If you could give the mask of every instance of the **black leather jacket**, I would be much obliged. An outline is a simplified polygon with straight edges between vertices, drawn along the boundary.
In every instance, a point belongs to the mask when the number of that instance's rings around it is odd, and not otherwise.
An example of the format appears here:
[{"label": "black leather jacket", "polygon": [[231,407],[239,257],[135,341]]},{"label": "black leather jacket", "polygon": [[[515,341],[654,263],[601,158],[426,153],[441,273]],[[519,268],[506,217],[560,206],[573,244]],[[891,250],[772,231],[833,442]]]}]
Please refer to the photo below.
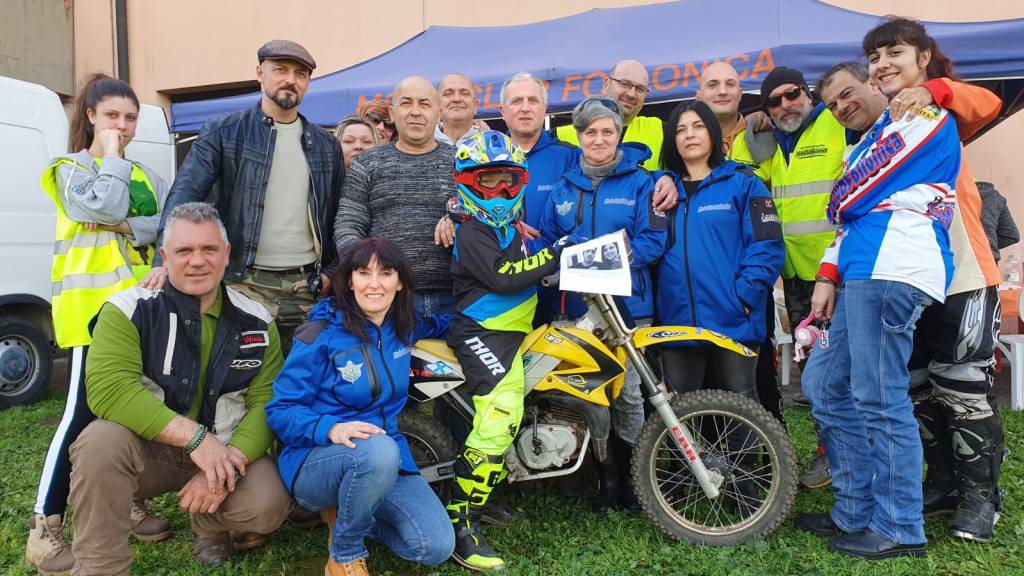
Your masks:
[{"label": "black leather jacket", "polygon": [[[262,210],[273,157],[276,133],[273,129],[273,120],[257,106],[210,120],[204,126],[177,174],[163,210],[160,243],[167,214],[178,204],[195,201],[208,201],[216,206],[224,223],[232,249],[225,277],[227,281],[240,281],[254,262],[262,224]],[[344,168],[339,143],[326,131],[299,115],[304,127],[302,141],[311,177],[310,213],[320,256],[316,270],[307,278],[314,293],[319,287],[319,271],[332,265],[337,257],[333,236],[333,225],[344,177]]]}]

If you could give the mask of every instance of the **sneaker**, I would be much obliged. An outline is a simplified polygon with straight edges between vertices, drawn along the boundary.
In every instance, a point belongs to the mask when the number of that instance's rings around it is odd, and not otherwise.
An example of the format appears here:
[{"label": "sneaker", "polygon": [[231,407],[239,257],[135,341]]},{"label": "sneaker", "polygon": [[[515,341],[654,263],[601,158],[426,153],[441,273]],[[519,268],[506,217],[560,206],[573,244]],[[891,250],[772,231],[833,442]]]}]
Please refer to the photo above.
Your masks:
[{"label": "sneaker", "polygon": [[950,522],[952,536],[965,540],[981,543],[987,543],[991,541],[994,527],[1000,516],[996,510],[995,503],[988,499],[981,499],[965,497],[958,505]]},{"label": "sneaker", "polygon": [[63,536],[63,523],[60,515],[45,516],[41,514],[35,514],[29,523],[29,534],[26,546],[25,559],[27,564],[35,566],[38,572],[46,576],[55,576],[69,573],[75,563],[70,544]]},{"label": "sneaker", "polygon": [[132,536],[141,541],[152,542],[156,542],[164,540],[168,538],[172,535],[172,529],[170,524],[165,520],[151,513],[148,509],[144,501],[135,501],[131,513]]},{"label": "sneaker", "polygon": [[342,564],[336,562],[330,557],[325,568],[324,576],[369,576],[366,563],[365,558]]},{"label": "sneaker", "polygon": [[806,472],[802,474],[799,479],[800,485],[806,488],[813,489],[821,488],[831,484],[831,480],[829,464],[827,456],[822,453],[818,453],[813,458]]},{"label": "sneaker", "polygon": [[469,569],[479,571],[499,571],[504,570],[505,564],[503,560],[487,543],[480,531],[478,523],[474,522],[457,526],[456,543],[452,558],[459,564]]}]

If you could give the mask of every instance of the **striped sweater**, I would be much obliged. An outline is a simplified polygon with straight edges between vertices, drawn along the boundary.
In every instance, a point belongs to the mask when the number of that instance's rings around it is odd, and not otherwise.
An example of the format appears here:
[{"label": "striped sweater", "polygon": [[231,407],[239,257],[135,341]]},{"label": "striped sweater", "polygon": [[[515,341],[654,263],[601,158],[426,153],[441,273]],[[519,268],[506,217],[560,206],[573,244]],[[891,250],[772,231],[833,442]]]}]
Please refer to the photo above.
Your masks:
[{"label": "striped sweater", "polygon": [[334,239],[340,256],[345,249],[360,240],[371,237],[386,238],[395,242],[411,263],[416,290],[451,290],[451,249],[434,244],[434,230],[438,221],[446,212],[446,201],[456,193],[453,173],[455,150],[453,146],[441,143],[432,151],[418,155],[407,154],[397,149],[394,142],[365,151],[354,159],[346,177],[334,225]]}]

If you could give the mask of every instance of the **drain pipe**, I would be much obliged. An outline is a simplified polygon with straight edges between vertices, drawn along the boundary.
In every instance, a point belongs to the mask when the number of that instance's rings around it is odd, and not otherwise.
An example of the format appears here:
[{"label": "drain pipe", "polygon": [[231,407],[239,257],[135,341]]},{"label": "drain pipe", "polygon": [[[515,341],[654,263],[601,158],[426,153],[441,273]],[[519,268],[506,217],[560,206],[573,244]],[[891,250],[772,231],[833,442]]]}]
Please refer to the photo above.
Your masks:
[{"label": "drain pipe", "polygon": [[128,0],[115,0],[115,27],[116,43],[117,65],[117,77],[125,82],[129,82],[129,64],[128,45],[127,12],[126,6]]}]

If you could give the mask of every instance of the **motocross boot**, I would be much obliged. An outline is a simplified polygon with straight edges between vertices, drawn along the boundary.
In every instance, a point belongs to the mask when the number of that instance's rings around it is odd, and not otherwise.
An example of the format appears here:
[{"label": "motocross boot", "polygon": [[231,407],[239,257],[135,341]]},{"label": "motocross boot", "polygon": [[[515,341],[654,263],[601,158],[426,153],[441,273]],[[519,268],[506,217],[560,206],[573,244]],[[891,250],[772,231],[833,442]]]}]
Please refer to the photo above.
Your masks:
[{"label": "motocross boot", "polygon": [[985,544],[991,540],[994,526],[999,519],[1000,495],[998,480],[1003,454],[1003,436],[1000,416],[996,414],[979,420],[951,419],[953,451],[961,498],[950,524],[953,537]]},{"label": "motocross boot", "polygon": [[479,571],[500,571],[506,567],[503,560],[486,541],[481,531],[481,521],[482,511],[493,489],[505,476],[502,456],[490,456],[471,448],[464,448],[463,452],[457,457],[454,465],[455,475],[451,499],[446,507],[455,531],[456,543],[452,558],[463,567]]},{"label": "motocross boot", "polygon": [[947,416],[937,402],[927,400],[915,403],[914,410],[919,426],[924,458],[927,466],[923,488],[923,512],[926,516],[953,512],[959,500],[952,450],[949,448],[952,444]]},{"label": "motocross boot", "polygon": [[610,438],[607,444],[607,453],[604,461],[597,461],[595,456],[595,465],[599,482],[598,496],[594,499],[592,508],[595,514],[602,517],[607,516],[608,512],[618,509],[622,475],[617,456],[618,446],[614,439]]}]

